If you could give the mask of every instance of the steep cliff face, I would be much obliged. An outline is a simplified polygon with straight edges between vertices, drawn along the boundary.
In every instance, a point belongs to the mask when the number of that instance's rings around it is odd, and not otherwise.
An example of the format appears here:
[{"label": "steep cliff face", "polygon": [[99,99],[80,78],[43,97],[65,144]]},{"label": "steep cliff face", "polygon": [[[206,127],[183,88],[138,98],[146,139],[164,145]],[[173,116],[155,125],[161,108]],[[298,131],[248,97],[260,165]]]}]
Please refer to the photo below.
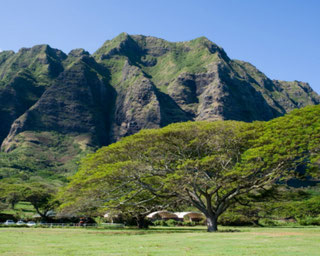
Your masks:
[{"label": "steep cliff face", "polygon": [[[4,100],[0,103],[1,109],[0,116],[3,121],[0,126],[2,134],[4,134],[1,149],[5,152],[16,152],[44,160],[50,165],[50,162],[62,163],[61,165],[67,164],[83,152],[89,152],[92,148],[101,146],[109,143],[110,121],[110,114],[114,98],[113,88],[107,82],[103,70],[88,53],[80,49],[71,52],[60,64],[63,70],[57,77],[50,77],[46,86],[40,85],[29,70],[25,68],[23,75],[15,76],[12,82],[0,89],[0,95]],[[56,163],[53,168],[58,169]],[[30,74],[27,78],[25,73]]]},{"label": "steep cliff face", "polygon": [[45,90],[41,87],[37,86],[36,82],[32,76],[29,72],[22,71],[14,77],[11,82],[4,87],[0,88],[0,141],[2,142],[8,134],[10,130],[10,128],[14,121],[34,104],[35,104],[43,92]]},{"label": "steep cliff face", "polygon": [[0,142],[2,142],[9,132],[10,128],[14,121],[34,104],[35,104],[47,87],[48,88],[63,69],[62,62],[66,57],[64,53],[58,50],[52,48],[47,45],[39,45],[32,48],[23,48],[17,53],[10,51],[1,52],[0,55]]},{"label": "steep cliff face", "polygon": [[[122,88],[118,90],[117,100],[115,106],[114,120],[111,135],[113,140],[117,140],[124,136],[132,134],[144,128],[155,128],[160,127],[161,116],[160,115],[160,105],[156,93],[156,89],[150,81],[141,74],[137,74],[138,78],[137,77],[128,88]],[[140,72],[128,66],[129,72]]]},{"label": "steep cliff face", "polygon": [[[220,119],[249,121],[258,120],[268,120],[281,115],[295,108],[313,104],[319,104],[319,97],[307,84],[300,82],[283,82],[271,80],[249,63],[230,59],[223,49],[203,37],[186,42],[173,43],[157,38],[137,35],[131,36],[125,33],[107,42],[92,56],[103,66],[110,70],[110,83],[118,93],[116,104],[115,118],[112,141],[116,140],[121,136],[131,134],[142,128],[159,127],[174,122],[192,120],[216,120]],[[131,107],[133,104],[138,106],[135,99],[138,90],[150,100],[147,95],[155,92],[155,97],[152,98],[153,106],[158,106],[151,111],[158,117],[150,119],[150,113],[142,110],[150,107],[148,100],[144,101],[144,97],[139,96],[141,103],[138,108]],[[149,84],[148,94],[146,91],[145,83]],[[129,115],[128,108],[132,109]],[[136,113],[134,109],[140,109]]]},{"label": "steep cliff face", "polygon": [[320,98],[318,94],[314,92],[308,83],[297,81],[290,82],[275,80],[271,80],[249,63],[241,61],[236,60],[233,65],[240,75],[244,79],[251,83],[263,96],[270,107],[277,112],[277,115],[282,115],[296,108],[300,108],[304,106],[311,105],[315,105],[320,103]]},{"label": "steep cliff face", "polygon": [[107,116],[108,110],[106,106],[112,99],[107,94],[108,88],[97,76],[95,72],[90,70],[83,62],[75,62],[72,66],[62,73],[54,84],[44,92],[38,101],[22,115],[14,121],[11,127],[10,133],[4,141],[2,145],[3,150],[10,151],[10,145],[14,137],[18,134],[25,131],[53,131],[65,134],[87,134],[90,138],[87,144],[96,145],[105,145],[108,141],[108,137]]},{"label": "steep cliff face", "polygon": [[[112,142],[143,129],[161,127],[171,123],[196,120],[240,120],[249,122],[255,120],[268,120],[286,113],[293,109],[320,103],[320,97],[305,83],[296,81],[290,82],[271,80],[249,63],[230,59],[222,48],[203,37],[186,42],[173,43],[157,38],[123,33],[106,43],[92,55],[82,49],[73,50],[67,55],[61,51],[44,45],[21,49],[18,53],[8,51],[0,53],[0,136],[1,150],[7,152],[53,152],[48,164],[58,160],[62,165],[84,153]],[[64,145],[61,151],[58,145]],[[70,154],[66,159],[65,154]]]}]

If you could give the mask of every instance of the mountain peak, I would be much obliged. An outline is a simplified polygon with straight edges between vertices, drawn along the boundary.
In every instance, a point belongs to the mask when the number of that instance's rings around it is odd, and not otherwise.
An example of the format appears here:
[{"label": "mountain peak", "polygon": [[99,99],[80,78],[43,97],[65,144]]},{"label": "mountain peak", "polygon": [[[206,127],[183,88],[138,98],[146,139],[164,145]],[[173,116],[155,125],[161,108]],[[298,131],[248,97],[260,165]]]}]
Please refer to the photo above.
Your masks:
[{"label": "mountain peak", "polygon": [[69,52],[68,56],[76,57],[80,57],[84,55],[88,56],[90,55],[89,52],[86,51],[82,48],[76,48],[78,49],[74,49]]},{"label": "mountain peak", "polygon": [[83,49],[74,49],[68,55],[47,45],[38,45],[31,48],[23,48],[18,53],[8,52],[0,52],[0,145],[3,141],[3,150],[12,151],[40,154],[44,152],[57,152],[54,147],[62,141],[65,149],[57,159],[50,157],[52,163],[73,161],[88,148],[92,150],[96,147],[112,142],[143,129],[160,127],[176,122],[199,120],[239,120],[244,121],[267,120],[283,115],[293,109],[320,103],[320,98],[307,83],[272,80],[249,63],[230,59],[221,47],[204,37],[182,42],[170,42],[157,37],[122,33],[113,39],[107,41],[92,55]]}]

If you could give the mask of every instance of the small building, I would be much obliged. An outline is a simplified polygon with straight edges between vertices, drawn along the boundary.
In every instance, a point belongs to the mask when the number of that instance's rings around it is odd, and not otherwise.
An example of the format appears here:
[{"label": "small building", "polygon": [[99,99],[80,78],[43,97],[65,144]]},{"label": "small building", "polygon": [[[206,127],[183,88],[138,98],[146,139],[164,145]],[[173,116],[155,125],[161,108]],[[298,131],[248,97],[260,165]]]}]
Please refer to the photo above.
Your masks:
[{"label": "small building", "polygon": [[[56,217],[56,212],[52,211],[54,210],[48,210],[50,211],[46,212],[45,216],[48,218],[52,218]],[[38,214],[34,214],[32,217],[36,219],[41,219],[42,217],[37,213]]]},{"label": "small building", "polygon": [[119,214],[112,213],[108,212],[106,212],[103,217],[112,223],[121,223],[123,221],[122,214],[119,213]]},{"label": "small building", "polygon": [[187,220],[187,221],[198,222],[204,219],[204,217],[205,217],[203,213],[197,212],[177,212],[173,214],[177,215],[178,219],[182,221]]},{"label": "small building", "polygon": [[171,219],[178,220],[178,216],[175,214],[171,212],[165,211],[155,211],[157,212],[153,212],[146,216],[149,219],[154,221],[155,220],[167,220]]}]

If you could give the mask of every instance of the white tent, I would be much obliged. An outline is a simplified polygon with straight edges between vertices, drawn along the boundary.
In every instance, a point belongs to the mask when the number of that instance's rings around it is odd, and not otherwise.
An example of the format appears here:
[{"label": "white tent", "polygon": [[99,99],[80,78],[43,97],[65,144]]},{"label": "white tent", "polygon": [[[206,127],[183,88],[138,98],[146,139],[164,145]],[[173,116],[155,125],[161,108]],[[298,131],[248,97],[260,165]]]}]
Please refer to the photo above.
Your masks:
[{"label": "white tent", "polygon": [[173,214],[177,215],[180,220],[184,220],[185,217],[187,217],[192,221],[196,221],[200,220],[204,218],[204,214],[199,212],[176,212]]},{"label": "white tent", "polygon": [[147,214],[147,218],[152,219],[165,219],[163,220],[170,219],[178,219],[178,216],[175,214],[171,212],[165,211],[155,211],[157,212],[153,212],[148,215]]}]

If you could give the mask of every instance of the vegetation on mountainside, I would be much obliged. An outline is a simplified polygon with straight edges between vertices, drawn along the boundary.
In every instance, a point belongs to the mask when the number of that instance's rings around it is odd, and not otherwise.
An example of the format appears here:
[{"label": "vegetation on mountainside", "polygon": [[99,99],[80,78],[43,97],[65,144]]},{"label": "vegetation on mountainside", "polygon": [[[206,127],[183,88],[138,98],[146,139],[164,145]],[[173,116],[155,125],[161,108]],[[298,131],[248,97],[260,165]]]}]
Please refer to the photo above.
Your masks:
[{"label": "vegetation on mountainside", "polygon": [[[75,162],[85,154],[87,150],[69,150],[78,142],[71,139],[65,139],[61,146],[61,150],[57,149],[60,141],[59,137],[89,137],[79,143],[90,150],[116,141],[122,137],[135,133],[142,129],[163,127],[171,123],[192,120],[210,120],[225,119],[249,121],[258,120],[268,120],[283,114],[295,108],[320,103],[319,98],[306,83],[296,82],[271,81],[264,74],[248,63],[229,59],[224,50],[204,37],[185,42],[171,42],[153,37],[122,33],[117,37],[108,41],[92,55],[82,49],[72,50],[68,55],[47,45],[40,45],[29,48],[22,48],[19,52],[5,51],[0,53],[0,137],[1,151],[6,151],[10,155],[2,154],[3,158],[11,158],[10,153],[18,159],[28,159],[26,165],[39,162],[39,172],[47,171],[53,173],[65,171],[71,173],[75,171]],[[49,145],[40,140],[30,141],[38,132],[59,133],[58,137],[49,135],[50,140],[57,140]],[[14,171],[25,168],[20,165],[0,163],[1,173],[14,166]],[[28,143],[28,150],[16,150],[20,148],[25,148]],[[73,159],[64,159],[63,153]],[[34,175],[38,170],[32,167]]]},{"label": "vegetation on mountainside", "polygon": [[[126,61],[142,70],[140,72],[145,74],[162,92],[167,93],[167,88],[170,83],[174,81],[176,77],[183,73],[202,73],[207,71],[206,66],[214,63],[220,60],[219,52],[209,53],[213,49],[222,51],[221,49],[204,37],[199,38],[186,42],[172,43],[158,38],[141,36],[131,36],[125,33],[123,33],[112,40],[108,41],[98,50],[93,54],[98,61],[112,70],[111,75],[111,84],[116,87],[128,86],[128,81],[123,86],[122,75],[122,71]],[[149,48],[150,47],[148,51],[144,51]]]},{"label": "vegetation on mountainside", "polygon": [[62,51],[54,49],[47,45],[39,45],[30,49],[28,48],[23,48],[16,54],[11,53],[6,55],[6,60],[1,63],[0,68],[0,77],[3,83],[9,82],[18,72],[25,70],[31,71],[34,77],[39,83],[39,85],[43,86],[47,86],[52,80],[52,78],[56,77],[63,69],[61,62],[67,57]]},{"label": "vegetation on mountainside", "polygon": [[1,179],[10,177],[13,178],[20,178],[27,180],[34,176],[40,176],[46,179],[51,179],[66,180],[66,177],[77,170],[77,162],[87,154],[94,151],[86,146],[86,136],[77,136],[63,135],[56,132],[25,132],[16,137],[15,143],[19,145],[18,147],[14,148],[8,153],[0,152],[0,175]]}]

